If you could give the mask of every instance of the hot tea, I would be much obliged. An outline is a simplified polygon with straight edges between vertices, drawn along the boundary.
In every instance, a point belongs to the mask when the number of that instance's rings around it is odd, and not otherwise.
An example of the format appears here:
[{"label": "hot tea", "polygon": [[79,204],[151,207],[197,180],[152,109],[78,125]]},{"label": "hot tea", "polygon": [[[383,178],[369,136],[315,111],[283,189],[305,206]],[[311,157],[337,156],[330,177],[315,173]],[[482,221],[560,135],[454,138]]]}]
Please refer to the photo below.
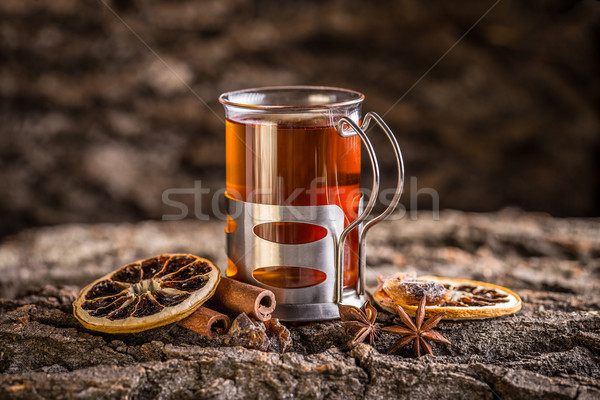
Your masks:
[{"label": "hot tea", "polygon": [[[288,86],[247,89],[222,94],[219,99],[226,111],[226,201],[227,219],[226,234],[228,262],[227,276],[272,290],[277,303],[273,316],[285,321],[311,321],[339,318],[339,304],[363,306],[366,300],[366,236],[369,229],[392,212],[398,203],[402,191],[404,174],[400,149],[392,132],[377,114],[370,112],[361,117],[361,107],[365,95],[355,91],[330,87]],[[379,193],[379,168],[376,154],[366,131],[370,123],[375,123],[387,137],[394,150],[398,168],[398,185],[394,196],[384,212],[376,216],[371,215]],[[361,148],[366,151],[373,183],[368,200],[363,201],[360,185],[361,173]]]},{"label": "hot tea", "polygon": [[[361,142],[359,136],[341,137],[335,127],[325,119],[287,120],[281,116],[266,115],[259,119],[226,120],[226,185],[228,194],[231,198],[245,202],[274,205],[303,206],[337,205],[344,212],[344,227],[358,217],[361,196],[360,191]],[[301,288],[315,285],[325,280],[326,276],[319,268],[315,269],[281,265],[259,268],[253,271],[253,278],[266,285],[283,288]],[[295,244],[308,243],[323,238],[327,233],[323,226],[307,223],[296,223],[279,222],[257,225],[254,229],[255,235],[272,242],[284,244]],[[344,243],[343,286],[348,287],[356,284],[358,267],[358,231],[354,229]],[[229,260],[228,276],[237,277],[238,270],[235,260]]]}]

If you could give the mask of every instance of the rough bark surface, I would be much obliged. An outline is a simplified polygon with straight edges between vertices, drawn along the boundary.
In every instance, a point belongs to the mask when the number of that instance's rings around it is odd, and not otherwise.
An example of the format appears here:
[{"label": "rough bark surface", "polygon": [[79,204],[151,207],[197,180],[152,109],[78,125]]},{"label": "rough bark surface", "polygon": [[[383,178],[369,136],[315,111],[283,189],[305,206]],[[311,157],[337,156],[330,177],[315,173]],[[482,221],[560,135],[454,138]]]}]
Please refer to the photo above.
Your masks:
[{"label": "rough bark surface", "polygon": [[[131,335],[110,335],[85,330],[71,315],[71,303],[80,286],[128,261],[164,252],[185,251],[212,258],[224,266],[222,222],[152,222],[106,225],[71,225],[26,231],[0,245],[0,398],[230,398],[440,398],[564,398],[591,399],[600,397],[600,220],[559,219],[507,210],[493,214],[442,213],[438,222],[428,218],[387,222],[373,230],[369,243],[369,283],[373,285],[376,275],[396,270],[491,281],[514,289],[524,298],[523,310],[513,316],[481,321],[439,323],[439,331],[451,340],[452,346],[433,344],[437,357],[412,358],[410,348],[395,355],[384,354],[396,337],[384,332],[374,348],[364,344],[349,350],[339,321],[308,324],[288,324],[294,341],[292,349],[283,354],[223,346],[223,337],[208,339],[175,325]],[[392,317],[381,311],[379,319],[382,324],[391,323]]]}]

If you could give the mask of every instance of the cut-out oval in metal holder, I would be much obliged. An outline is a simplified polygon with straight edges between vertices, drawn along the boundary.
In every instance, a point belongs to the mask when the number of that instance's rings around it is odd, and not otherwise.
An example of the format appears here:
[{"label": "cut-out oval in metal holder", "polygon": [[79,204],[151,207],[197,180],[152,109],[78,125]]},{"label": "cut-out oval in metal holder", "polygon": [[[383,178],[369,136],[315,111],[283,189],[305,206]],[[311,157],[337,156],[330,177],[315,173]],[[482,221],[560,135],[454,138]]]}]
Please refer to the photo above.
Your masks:
[{"label": "cut-out oval in metal holder", "polygon": [[302,244],[311,243],[322,239],[326,237],[328,233],[327,229],[319,225],[302,222],[296,222],[281,221],[277,222],[272,222],[262,223],[254,226],[253,230],[254,234],[262,239],[272,242],[282,244]]},{"label": "cut-out oval in metal holder", "polygon": [[252,275],[254,279],[263,284],[268,286],[286,289],[297,289],[315,286],[325,281],[328,278],[325,272],[309,267],[287,266],[272,266],[270,267],[261,267],[253,270]]}]

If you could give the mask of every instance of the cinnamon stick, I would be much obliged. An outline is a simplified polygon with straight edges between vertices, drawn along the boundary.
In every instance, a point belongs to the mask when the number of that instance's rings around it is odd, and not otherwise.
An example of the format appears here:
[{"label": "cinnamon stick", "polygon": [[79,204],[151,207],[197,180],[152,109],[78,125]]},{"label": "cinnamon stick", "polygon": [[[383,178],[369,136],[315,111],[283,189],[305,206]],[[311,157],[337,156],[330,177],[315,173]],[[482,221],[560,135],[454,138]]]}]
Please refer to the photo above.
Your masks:
[{"label": "cinnamon stick", "polygon": [[224,334],[229,328],[231,323],[229,317],[223,314],[208,308],[201,306],[196,311],[186,318],[178,322],[178,325],[210,338],[217,334]]},{"label": "cinnamon stick", "polygon": [[225,277],[221,277],[220,282],[214,294],[208,302],[209,306],[232,314],[239,314],[243,312],[263,322],[271,319],[271,315],[276,306],[275,296],[272,291]]}]

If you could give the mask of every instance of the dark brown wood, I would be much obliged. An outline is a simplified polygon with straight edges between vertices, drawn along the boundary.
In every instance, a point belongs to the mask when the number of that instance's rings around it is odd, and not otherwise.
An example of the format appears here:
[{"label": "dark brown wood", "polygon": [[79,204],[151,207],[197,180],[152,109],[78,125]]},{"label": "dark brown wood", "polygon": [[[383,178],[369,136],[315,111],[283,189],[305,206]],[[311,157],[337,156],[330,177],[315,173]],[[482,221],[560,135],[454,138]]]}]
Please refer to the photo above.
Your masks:
[{"label": "dark brown wood", "polygon": [[[65,225],[25,231],[0,246],[0,398],[70,398],[79,396],[111,398],[170,398],[179,396],[205,398],[269,397],[370,399],[417,398],[441,399],[600,398],[600,221],[593,219],[562,219],[511,210],[481,215],[444,210],[436,220],[421,212],[418,219],[384,222],[369,233],[367,281],[369,288],[375,289],[377,275],[404,271],[490,282],[513,289],[523,300],[523,309],[514,315],[486,320],[442,321],[435,328],[453,344],[431,343],[435,358],[425,356],[415,360],[409,347],[389,355],[384,354],[399,337],[383,331],[373,346],[361,344],[350,350],[340,321],[287,324],[293,344],[283,355],[239,347],[253,338],[246,335],[226,343],[227,336],[206,337],[174,324],[130,335],[110,335],[84,329],[72,315],[72,302],[83,285],[132,260],[179,248],[215,260],[219,266],[226,265],[223,222],[186,221],[85,225]],[[397,324],[392,315],[380,310],[376,321],[386,327]]]}]

